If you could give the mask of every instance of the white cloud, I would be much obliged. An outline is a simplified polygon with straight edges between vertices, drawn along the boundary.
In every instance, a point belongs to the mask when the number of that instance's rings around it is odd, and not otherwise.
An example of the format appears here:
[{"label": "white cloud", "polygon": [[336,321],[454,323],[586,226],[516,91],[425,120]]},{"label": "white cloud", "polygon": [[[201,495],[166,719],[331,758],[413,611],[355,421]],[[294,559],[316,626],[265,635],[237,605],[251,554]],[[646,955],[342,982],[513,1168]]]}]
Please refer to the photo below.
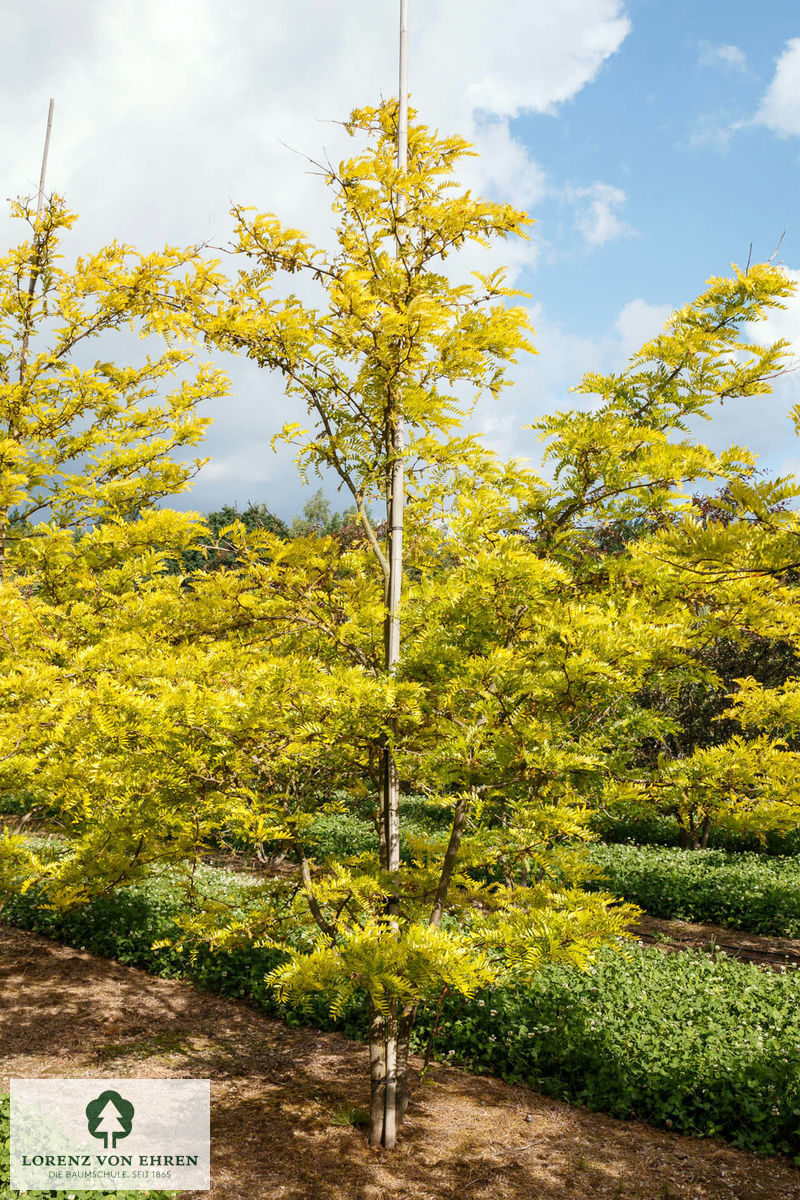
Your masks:
[{"label": "white cloud", "polygon": [[783,135],[800,134],[800,38],[789,39],[777,62],[775,74],[761,102],[755,118],[755,122],[766,126]]},{"label": "white cloud", "polygon": [[[66,248],[68,257],[116,238],[144,249],[203,240],[225,245],[230,235],[230,202],[266,208],[323,242],[331,224],[328,194],[303,157],[289,151],[286,144],[316,158],[326,151],[336,163],[353,148],[339,123],[353,108],[395,94],[397,83],[397,3],[353,0],[341,5],[318,0],[171,0],[116,0],[110,5],[88,0],[29,0],[25,5],[0,5],[0,99],[5,117],[0,163],[6,194],[36,190],[48,97],[57,99],[48,181],[82,217]],[[482,157],[466,161],[463,180],[474,189],[534,210],[548,186],[541,168],[515,133],[510,122],[524,112],[554,112],[593,80],[630,31],[622,0],[540,0],[431,0],[411,7],[410,90],[421,119],[444,133],[459,132],[473,142]],[[279,380],[228,359],[237,394],[218,408],[207,446],[216,464],[200,476],[192,503],[204,507],[207,496],[222,501],[221,490],[273,493],[280,476],[283,509],[298,506],[290,494],[294,470],[286,456],[275,464],[268,438],[293,411]],[[532,242],[502,243],[493,255],[463,262],[464,270],[510,264],[512,278],[536,260],[536,228]],[[0,216],[4,244],[20,239],[21,228]],[[264,457],[248,448],[257,439]]]},{"label": "white cloud", "polygon": [[[471,109],[484,109],[500,116],[513,117],[526,110],[552,112],[558,104],[570,99],[594,78],[605,60],[617,50],[632,27],[619,2],[608,0],[592,3],[585,0],[562,0],[558,5],[540,0],[514,0],[510,3],[489,5],[480,0],[446,0],[439,4],[434,26],[439,46],[451,45],[447,63],[454,66],[455,54],[466,53],[471,60],[472,76],[465,93]],[[493,62],[484,51],[501,39],[504,45],[504,55]]]},{"label": "white cloud", "polygon": [[599,247],[608,242],[632,234],[633,230],[619,215],[619,211],[625,204],[627,197],[623,190],[615,186],[600,182],[596,182],[589,186],[569,189],[567,194],[576,208],[576,226],[590,246]]},{"label": "white cloud", "polygon": [[739,122],[726,124],[724,119],[716,114],[712,115],[706,114],[698,117],[695,122],[688,143],[691,148],[710,148],[720,151],[727,151],[733,136],[743,125]]},{"label": "white cloud", "polygon": [[619,337],[622,354],[627,358],[638,352],[643,345],[661,332],[672,310],[669,305],[652,305],[639,297],[629,302],[622,308],[615,321],[614,328]]},{"label": "white cloud", "polygon": [[732,44],[713,44],[701,41],[698,47],[698,62],[704,66],[723,66],[735,70],[746,72],[748,68],[747,59],[745,54],[740,47]]},{"label": "white cloud", "polygon": [[[91,0],[32,0],[23,10],[5,5],[0,20],[0,94],[7,117],[0,161],[3,177],[21,190],[35,186],[41,133],[49,94],[57,97],[49,185],[66,192],[87,223],[116,235],[184,239],[227,230],[229,199],[294,210],[299,218],[317,224],[327,211],[303,161],[285,150],[284,142],[316,157],[324,143],[334,159],[347,152],[348,138],[337,124],[357,106],[396,92],[397,5],[361,0],[335,6],[318,0],[231,0],[223,7],[213,0],[122,0],[99,6]],[[411,99],[425,121],[444,132],[459,132],[474,140],[485,159],[483,177],[497,193],[520,187],[526,204],[537,197],[538,168],[507,124],[523,111],[551,111],[588,85],[631,28],[619,0],[504,0],[490,7],[482,0],[431,0],[412,14],[410,41]]]},{"label": "white cloud", "polygon": [[462,182],[475,191],[502,195],[518,206],[531,210],[542,200],[548,190],[545,172],[541,166],[530,157],[525,146],[513,136],[506,120],[495,119],[490,121],[476,121],[471,135],[480,147],[480,155],[464,160],[460,173]]}]

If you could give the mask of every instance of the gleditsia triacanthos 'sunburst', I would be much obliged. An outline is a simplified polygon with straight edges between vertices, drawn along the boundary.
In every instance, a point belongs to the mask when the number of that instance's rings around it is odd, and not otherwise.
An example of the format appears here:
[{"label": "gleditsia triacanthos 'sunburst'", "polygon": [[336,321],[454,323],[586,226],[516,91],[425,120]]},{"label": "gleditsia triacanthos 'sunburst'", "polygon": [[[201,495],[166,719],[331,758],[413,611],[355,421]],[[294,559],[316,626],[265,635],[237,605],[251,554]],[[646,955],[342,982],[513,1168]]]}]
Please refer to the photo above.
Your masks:
[{"label": "gleditsia triacanthos 'sunburst'", "polygon": [[[524,233],[526,215],[459,190],[452,176],[467,145],[411,122],[407,173],[395,167],[396,105],[354,112],[348,127],[368,148],[326,175],[338,220],[336,250],[328,256],[272,216],[236,210],[241,269],[231,283],[209,271],[190,311],[209,341],[279,372],[308,415],[285,429],[304,471],[332,471],[358,514],[360,537],[292,539],[232,526],[236,568],[182,577],[174,568],[193,537],[182,518],[162,514],[158,538],[143,547],[132,523],[98,527],[81,539],[46,539],[29,562],[39,590],[13,613],[22,666],[4,669],[4,711],[28,717],[25,742],[0,767],[0,778],[49,797],[69,838],[69,853],[28,866],[8,854],[9,876],[48,879],[51,902],[71,904],[163,861],[180,865],[225,840],[285,848],[297,864],[296,879],[266,878],[240,912],[198,897],[184,921],[184,937],[280,947],[287,959],[271,978],[283,996],[327,995],[334,1010],[361,994],[370,1008],[374,1132],[385,1130],[385,1045],[395,1038],[398,1119],[407,1099],[407,1052],[416,1008],[443,993],[530,979],[545,959],[579,963],[623,932],[632,911],[580,886],[589,871],[580,853],[588,815],[607,790],[639,777],[638,746],[667,732],[669,720],[640,701],[645,685],[673,689],[699,668],[692,652],[709,631],[767,624],[775,598],[764,577],[730,570],[730,582],[684,590],[709,531],[696,525],[690,486],[720,479],[735,493],[740,533],[765,494],[745,450],[716,454],[689,439],[684,420],[715,402],[762,393],[780,364],[781,348],[760,351],[743,340],[740,329],[789,294],[785,276],[768,266],[714,282],[617,376],[586,378],[580,390],[601,394],[601,406],[541,422],[555,468],[552,484],[494,455],[462,427],[474,396],[505,387],[504,366],[529,345],[526,313],[496,273],[455,284],[441,261],[464,245]],[[379,808],[381,761],[388,748],[405,790],[424,794],[447,820],[441,833],[407,839],[399,869],[388,869]],[[392,535],[385,521],[398,453],[403,454],[405,518],[400,660],[385,669],[386,573]],[[321,861],[315,856],[315,816],[353,810],[376,819],[375,852]],[[272,291],[275,276],[306,272],[319,286],[319,307]],[[619,553],[598,551],[591,531],[606,521],[639,530]]]},{"label": "gleditsia triacanthos 'sunburst'", "polygon": [[[25,795],[26,780],[55,749],[70,717],[70,696],[76,692],[75,653],[95,636],[90,625],[83,629],[84,612],[113,608],[114,590],[144,570],[159,574],[165,556],[196,540],[196,518],[153,508],[155,502],[185,489],[200,463],[176,460],[175,452],[200,443],[209,420],[196,412],[199,404],[228,390],[225,375],[208,365],[189,370],[196,338],[186,303],[209,287],[208,268],[195,250],[166,249],[148,256],[116,243],[77,260],[71,271],[62,266],[61,242],[77,219],[55,195],[37,212],[26,200],[13,203],[12,213],[30,226],[29,237],[0,259],[0,608],[2,612],[2,698],[7,792]],[[146,350],[135,367],[90,358],[127,329],[146,340]],[[6,881],[24,882],[26,867],[36,861],[27,843],[5,839],[2,873]],[[116,566],[104,575],[105,596],[97,595],[96,546],[102,541],[104,562]],[[79,781],[82,759],[78,749],[70,773]]]}]

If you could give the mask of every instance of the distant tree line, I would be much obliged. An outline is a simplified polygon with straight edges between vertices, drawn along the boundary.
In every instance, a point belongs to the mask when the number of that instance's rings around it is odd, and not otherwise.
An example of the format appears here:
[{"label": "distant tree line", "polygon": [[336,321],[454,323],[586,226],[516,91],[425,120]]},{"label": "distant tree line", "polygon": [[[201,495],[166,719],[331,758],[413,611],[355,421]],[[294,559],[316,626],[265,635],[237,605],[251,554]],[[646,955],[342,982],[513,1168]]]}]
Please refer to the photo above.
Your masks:
[{"label": "distant tree line", "polygon": [[227,504],[204,515],[202,520],[212,536],[203,549],[191,548],[184,551],[174,567],[175,572],[188,573],[199,570],[211,571],[240,565],[240,559],[234,539],[226,531],[239,522],[249,534],[261,529],[275,534],[283,540],[305,537],[319,537],[334,536],[345,545],[360,538],[360,526],[355,509],[351,508],[337,513],[319,488],[305,504],[302,515],[296,515],[288,523],[273,513],[265,502],[250,502],[242,510],[236,505]]}]

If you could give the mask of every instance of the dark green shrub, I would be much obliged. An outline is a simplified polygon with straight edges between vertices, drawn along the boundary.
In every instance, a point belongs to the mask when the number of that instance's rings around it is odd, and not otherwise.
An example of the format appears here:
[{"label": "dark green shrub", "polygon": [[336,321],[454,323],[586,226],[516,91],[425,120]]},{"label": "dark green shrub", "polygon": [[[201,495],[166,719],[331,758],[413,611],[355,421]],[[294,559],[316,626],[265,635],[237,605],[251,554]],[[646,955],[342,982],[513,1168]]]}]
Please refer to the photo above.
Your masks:
[{"label": "dark green shrub", "polygon": [[615,894],[639,905],[653,917],[715,923],[759,934],[800,937],[800,858],[768,858],[752,854],[729,854],[716,850],[685,850],[652,846],[595,844],[589,850],[591,860],[603,869],[605,879],[593,882],[596,888],[606,888]]}]

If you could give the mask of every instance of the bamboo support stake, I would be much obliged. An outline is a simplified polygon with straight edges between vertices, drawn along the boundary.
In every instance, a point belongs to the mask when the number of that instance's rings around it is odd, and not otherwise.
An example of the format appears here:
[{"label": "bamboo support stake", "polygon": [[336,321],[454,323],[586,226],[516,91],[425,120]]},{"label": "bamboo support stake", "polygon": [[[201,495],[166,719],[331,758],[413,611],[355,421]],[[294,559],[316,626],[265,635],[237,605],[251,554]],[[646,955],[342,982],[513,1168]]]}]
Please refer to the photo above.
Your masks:
[{"label": "bamboo support stake", "polygon": [[[400,656],[400,628],[399,611],[403,566],[404,507],[404,455],[405,443],[402,398],[390,394],[388,398],[387,425],[387,448],[391,461],[389,486],[389,575],[386,593],[386,630],[385,665],[389,674],[395,674]],[[399,778],[391,744],[387,744],[384,751],[383,797],[386,867],[397,879],[395,894],[399,891],[400,848],[399,843]],[[386,1149],[393,1149],[396,1143],[397,1121],[397,1067],[398,1053],[397,1004],[393,1002],[385,1019],[384,1048],[385,1062],[383,1144]],[[408,119],[408,0],[400,0],[400,26],[397,170],[404,173],[407,167]],[[404,216],[406,211],[405,193],[401,190],[397,198],[397,216]],[[388,911],[393,918],[398,912],[399,898],[396,894],[389,898]],[[400,257],[400,239],[398,230],[396,254]]]},{"label": "bamboo support stake", "polygon": [[37,217],[40,213],[43,202],[47,164],[54,111],[54,98],[50,98],[49,105],[45,141],[41,168],[37,204]]},{"label": "bamboo support stake", "polygon": [[[34,244],[23,323],[23,333],[20,347],[19,366],[19,383],[24,385],[27,369],[34,293],[40,270],[40,243],[38,233]],[[37,198],[36,217],[40,216],[43,204],[46,172],[54,110],[54,99],[50,97],[45,140],[42,160]],[[0,511],[0,580],[4,577],[5,572],[9,519],[9,511],[7,507]],[[13,433],[13,417],[9,415],[6,431],[7,437]]]},{"label": "bamboo support stake", "polygon": [[[19,382],[23,383],[27,365],[30,331],[30,323],[34,292],[39,273],[39,251],[40,247],[39,238],[37,233],[28,286],[28,299],[24,333],[20,353]],[[54,98],[50,98],[49,103],[46,131],[41,167],[37,199],[36,216],[40,216],[43,205],[47,165],[54,112]]]}]

